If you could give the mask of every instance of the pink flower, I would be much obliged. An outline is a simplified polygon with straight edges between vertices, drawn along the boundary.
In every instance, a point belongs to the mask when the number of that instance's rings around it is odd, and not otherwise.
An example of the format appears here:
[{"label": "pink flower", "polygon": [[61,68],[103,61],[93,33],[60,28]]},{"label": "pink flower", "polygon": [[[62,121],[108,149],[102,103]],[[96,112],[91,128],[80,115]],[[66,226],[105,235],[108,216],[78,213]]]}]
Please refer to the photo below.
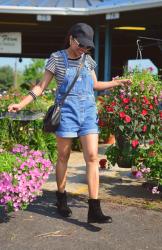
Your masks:
[{"label": "pink flower", "polygon": [[151,72],[154,70],[153,67],[148,67],[148,70]]},{"label": "pink flower", "polygon": [[145,124],[142,129],[143,132],[146,132],[147,128],[147,126]]},{"label": "pink flower", "polygon": [[142,172],[141,171],[137,171],[135,177],[138,178],[142,178],[143,176]]},{"label": "pink flower", "polygon": [[159,104],[157,96],[154,96],[154,101],[157,106]]},{"label": "pink flower", "polygon": [[158,190],[158,186],[154,186],[156,187],[153,187],[152,192],[152,194],[159,194],[161,192]]}]

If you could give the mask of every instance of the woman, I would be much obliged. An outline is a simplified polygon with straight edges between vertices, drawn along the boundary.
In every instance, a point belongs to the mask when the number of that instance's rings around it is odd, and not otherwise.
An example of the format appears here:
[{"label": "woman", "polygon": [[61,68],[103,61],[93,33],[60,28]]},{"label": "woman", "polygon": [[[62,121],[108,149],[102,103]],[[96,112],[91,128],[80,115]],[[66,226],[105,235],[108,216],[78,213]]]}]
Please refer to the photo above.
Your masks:
[{"label": "woman", "polygon": [[98,135],[97,114],[93,89],[100,91],[125,84],[129,84],[130,80],[115,80],[107,82],[103,82],[97,81],[96,75],[94,70],[96,64],[89,54],[90,50],[94,48],[93,37],[94,33],[92,27],[84,23],[76,23],[69,31],[66,41],[67,43],[64,50],[53,53],[46,64],[45,71],[42,81],[32,89],[26,97],[18,104],[13,104],[9,105],[8,110],[10,112],[16,112],[24,108],[28,104],[41,95],[53,78],[54,77],[58,84],[58,87],[56,93],[56,100],[59,102],[76,74],[77,68],[82,61],[83,54],[86,54],[85,63],[75,84],[64,103],[62,109],[61,123],[55,133],[56,135],[58,154],[58,158],[56,166],[56,178],[58,190],[56,192],[58,212],[65,217],[71,216],[72,212],[67,203],[67,198],[65,189],[67,170],[67,165],[71,150],[72,138],[79,137],[82,145],[84,157],[86,163],[89,198],[88,202],[89,206],[88,213],[88,222],[96,222],[101,223],[112,222],[112,218],[103,214],[100,205],[100,201],[98,198],[99,180],[98,159]]}]

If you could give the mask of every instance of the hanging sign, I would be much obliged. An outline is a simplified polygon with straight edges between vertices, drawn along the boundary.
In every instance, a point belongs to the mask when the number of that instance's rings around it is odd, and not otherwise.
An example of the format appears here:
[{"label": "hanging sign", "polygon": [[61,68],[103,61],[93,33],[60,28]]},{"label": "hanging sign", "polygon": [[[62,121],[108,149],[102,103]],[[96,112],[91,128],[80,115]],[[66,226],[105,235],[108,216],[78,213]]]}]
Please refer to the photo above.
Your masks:
[{"label": "hanging sign", "polygon": [[19,54],[22,52],[22,44],[21,33],[17,32],[8,32],[6,33],[0,33],[0,53],[4,53]]},{"label": "hanging sign", "polygon": [[121,18],[120,17],[120,13],[118,12],[113,12],[111,13],[107,13],[105,16],[106,20],[113,20]]}]

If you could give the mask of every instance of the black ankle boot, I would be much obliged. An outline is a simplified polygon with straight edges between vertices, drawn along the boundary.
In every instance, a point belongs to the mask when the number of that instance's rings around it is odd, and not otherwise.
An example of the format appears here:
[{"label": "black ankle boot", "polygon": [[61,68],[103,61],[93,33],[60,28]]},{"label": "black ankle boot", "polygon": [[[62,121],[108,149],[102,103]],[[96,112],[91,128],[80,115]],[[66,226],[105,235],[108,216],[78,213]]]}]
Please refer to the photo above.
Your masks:
[{"label": "black ankle boot", "polygon": [[68,207],[67,202],[67,198],[66,191],[63,192],[65,193],[61,193],[57,191],[56,192],[57,201],[56,204],[58,211],[58,213],[64,217],[70,217],[72,214],[72,212],[70,208]]},{"label": "black ankle boot", "polygon": [[110,223],[112,222],[112,218],[109,216],[105,216],[102,212],[100,205],[100,200],[98,199],[89,199],[88,202],[89,206],[88,215],[88,223]]}]

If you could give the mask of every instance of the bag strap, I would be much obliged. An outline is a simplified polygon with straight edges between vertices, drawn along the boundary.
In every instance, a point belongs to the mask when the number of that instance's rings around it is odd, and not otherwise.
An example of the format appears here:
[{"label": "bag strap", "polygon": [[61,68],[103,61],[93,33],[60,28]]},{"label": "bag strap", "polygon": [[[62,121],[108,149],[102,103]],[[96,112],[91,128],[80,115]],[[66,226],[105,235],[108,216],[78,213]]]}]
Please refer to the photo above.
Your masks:
[{"label": "bag strap", "polygon": [[84,54],[81,62],[77,69],[76,75],[75,76],[72,82],[67,91],[63,96],[61,101],[60,102],[61,107],[62,106],[66,98],[70,92],[76,82],[77,78],[78,79],[80,72],[84,65],[86,57],[86,54]]}]

